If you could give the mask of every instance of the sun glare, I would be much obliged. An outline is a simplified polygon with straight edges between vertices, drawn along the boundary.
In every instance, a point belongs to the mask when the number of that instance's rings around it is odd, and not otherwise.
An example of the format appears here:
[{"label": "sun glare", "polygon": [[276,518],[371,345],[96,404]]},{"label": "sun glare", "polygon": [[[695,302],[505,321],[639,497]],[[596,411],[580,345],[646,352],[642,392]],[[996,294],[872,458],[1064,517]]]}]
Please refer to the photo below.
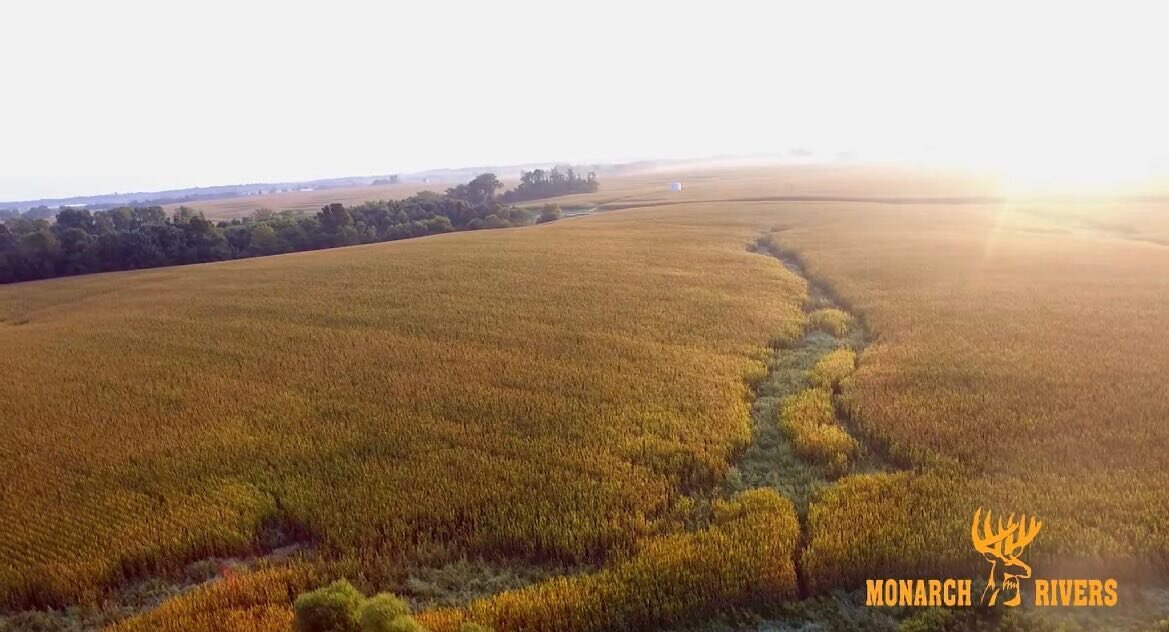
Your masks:
[{"label": "sun glare", "polygon": [[1022,154],[999,159],[989,168],[997,177],[1002,193],[1008,196],[1064,195],[1103,196],[1112,195],[1134,195],[1149,191],[1154,184],[1156,170],[1148,159],[1129,152],[1117,151],[1105,152],[1090,151],[1082,153],[1052,151],[1048,152]]}]

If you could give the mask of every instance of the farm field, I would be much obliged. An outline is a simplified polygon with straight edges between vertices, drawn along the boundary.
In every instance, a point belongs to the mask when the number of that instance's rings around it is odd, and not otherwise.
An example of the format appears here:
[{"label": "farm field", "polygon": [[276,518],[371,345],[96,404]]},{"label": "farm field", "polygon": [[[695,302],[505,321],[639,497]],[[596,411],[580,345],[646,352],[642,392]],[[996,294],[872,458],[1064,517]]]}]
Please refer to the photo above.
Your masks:
[{"label": "farm field", "polygon": [[[599,193],[562,196],[553,200],[567,208],[625,208],[639,204],[742,197],[747,196],[809,195],[820,196],[845,195],[986,195],[989,185],[983,178],[943,171],[929,173],[901,168],[808,166],[691,169],[679,171],[649,171],[607,180],[605,189]],[[297,191],[170,204],[163,207],[170,214],[181,206],[187,206],[203,212],[207,218],[218,221],[249,217],[257,209],[314,213],[328,203],[354,205],[369,201],[399,199],[427,190],[441,192],[451,184],[402,183],[398,184]],[[670,182],[682,180],[687,187],[680,194],[667,191]],[[546,200],[520,203],[523,207],[540,207]],[[507,186],[514,184],[505,178]]]},{"label": "farm field", "polygon": [[219,221],[248,217],[259,209],[268,209],[278,212],[287,210],[314,213],[323,206],[332,203],[355,205],[369,201],[402,199],[425,190],[442,191],[449,185],[403,183],[369,186],[320,189],[309,191],[293,191],[210,200],[201,200],[163,205],[169,215],[181,206],[187,206],[203,212],[208,219]]},{"label": "farm field", "polygon": [[[921,473],[859,477],[845,482],[814,506],[806,569],[824,587],[870,576],[892,563],[888,551],[895,547],[901,563],[922,571],[959,563],[968,548],[969,529],[961,518],[978,506],[1002,506],[1045,516],[1045,537],[1029,550],[1035,564],[1054,574],[1059,568],[1107,574],[1163,577],[1169,569],[1165,519],[1169,514],[1164,448],[1169,440],[1169,390],[1161,376],[1169,366],[1169,345],[1160,333],[1169,323],[1166,299],[1169,249],[1143,240],[1094,233],[1068,232],[1057,208],[1044,208],[1045,225],[1006,206],[960,209],[926,205],[872,215],[839,204],[793,210],[773,240],[799,254],[811,276],[825,279],[866,321],[877,342],[869,347],[844,395],[853,417],[869,440],[884,445],[891,459]],[[859,497],[880,497],[883,511],[866,511],[856,502]]]},{"label": "farm field", "polygon": [[[1169,423],[1169,249],[1162,245],[1166,205],[1155,201],[992,200],[1001,194],[990,181],[960,174],[881,168],[807,166],[644,174],[607,182],[600,193],[557,199],[564,206],[600,206],[596,214],[534,227],[451,234],[414,240],[212,264],[44,281],[0,287],[0,481],[0,608],[7,612],[77,605],[120,630],[290,630],[295,594],[345,576],[365,591],[403,594],[429,630],[455,630],[468,621],[506,630],[663,629],[745,611],[768,617],[801,600],[861,588],[866,578],[979,576],[986,563],[970,546],[970,521],[976,507],[1041,516],[1045,527],[1026,555],[1039,576],[1118,576],[1121,602],[1104,626],[1147,630],[1169,610],[1135,590],[1169,581]],[[146,580],[164,593],[147,607],[109,614],[109,605]],[[210,581],[174,595],[208,564]]]},{"label": "farm field", "polygon": [[[400,247],[345,249],[254,260],[251,264],[157,270],[3,289],[4,418],[2,597],[5,607],[61,605],[100,598],[102,591],[134,577],[176,574],[198,559],[259,553],[262,532],[275,532],[281,546],[304,542],[341,571],[379,587],[402,581],[409,564],[439,566],[468,556],[569,566],[594,566],[652,536],[679,531],[685,490],[710,488],[725,474],[731,453],[747,439],[745,374],[771,338],[800,334],[803,284],[771,259],[745,251],[753,227],[647,226],[617,217],[571,229],[568,222],[526,231],[497,231],[401,242]],[[761,505],[778,507],[775,520],[785,520],[781,498]],[[779,538],[773,550],[794,545]]]}]

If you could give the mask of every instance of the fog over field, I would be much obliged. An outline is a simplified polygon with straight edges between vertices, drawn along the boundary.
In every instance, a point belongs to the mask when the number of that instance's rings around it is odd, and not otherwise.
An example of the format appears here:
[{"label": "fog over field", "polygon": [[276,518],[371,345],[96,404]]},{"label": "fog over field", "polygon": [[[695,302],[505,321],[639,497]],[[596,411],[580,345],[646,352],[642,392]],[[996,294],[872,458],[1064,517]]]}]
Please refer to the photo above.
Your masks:
[{"label": "fog over field", "polygon": [[0,56],[36,62],[11,65],[2,81],[9,97],[0,106],[6,149],[0,157],[0,200],[418,171],[430,168],[560,161],[590,163],[812,149],[829,156],[842,151],[867,159],[930,160],[1001,168],[1025,180],[1073,182],[1144,178],[1153,166],[1165,167],[1169,130],[1162,120],[1169,98],[1160,81],[1159,61],[1169,56],[1157,5],[986,2],[960,7],[920,1],[886,3],[750,3],[723,8],[602,0],[576,10],[549,12],[545,3],[337,2],[327,10],[267,1],[240,3],[218,0],[180,7],[136,0],[93,3],[57,0],[5,6]]}]

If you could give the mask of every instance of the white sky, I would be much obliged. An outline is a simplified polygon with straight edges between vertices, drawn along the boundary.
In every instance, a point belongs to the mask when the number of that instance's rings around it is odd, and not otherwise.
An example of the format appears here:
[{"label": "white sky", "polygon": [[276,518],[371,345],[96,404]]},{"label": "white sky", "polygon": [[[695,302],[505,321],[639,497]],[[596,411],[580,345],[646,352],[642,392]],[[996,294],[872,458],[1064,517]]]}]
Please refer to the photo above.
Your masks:
[{"label": "white sky", "polygon": [[1167,162],[1169,104],[1167,14],[1157,3],[951,2],[578,2],[326,2],[166,2],[11,0],[0,5],[0,200],[247,182],[386,173],[438,167],[559,160],[606,161],[811,148],[826,152],[849,150],[873,157],[958,158],[1066,178],[1136,174]]}]

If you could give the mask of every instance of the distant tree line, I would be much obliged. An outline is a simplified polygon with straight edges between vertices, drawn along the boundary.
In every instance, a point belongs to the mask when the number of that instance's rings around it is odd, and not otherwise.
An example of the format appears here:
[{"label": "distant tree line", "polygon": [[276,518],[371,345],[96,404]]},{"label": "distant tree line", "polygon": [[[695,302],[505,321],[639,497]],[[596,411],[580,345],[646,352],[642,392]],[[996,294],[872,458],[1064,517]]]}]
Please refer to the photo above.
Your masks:
[{"label": "distant tree line", "polygon": [[558,166],[548,170],[539,169],[522,172],[520,184],[514,189],[503,194],[502,199],[505,203],[512,203],[578,193],[595,193],[599,187],[595,172],[590,172],[583,178],[571,167],[565,167],[563,170]]},{"label": "distant tree line", "polygon": [[56,213],[56,222],[24,215],[7,218],[0,226],[0,284],[61,276],[207,262],[387,241],[447,232],[528,225],[536,219],[535,213],[506,204],[497,193],[503,186],[493,174],[484,174],[443,194],[424,192],[402,200],[369,202],[349,207],[333,202],[312,215],[289,211],[258,210],[249,218],[215,223],[189,207],[181,207],[169,217],[160,206],[122,207],[104,211],[63,208]]},{"label": "distant tree line", "polygon": [[48,206],[40,205],[41,206],[32,207],[23,212],[18,209],[12,208],[8,208],[0,209],[0,223],[11,219],[23,217],[30,219],[52,219],[58,211],[55,211]]},{"label": "distant tree line", "polygon": [[[295,182],[239,184],[189,188],[146,193],[116,193],[35,201],[36,206],[28,207],[29,202],[7,202],[8,206],[0,209],[0,221],[21,215],[35,219],[52,219],[57,211],[52,209],[61,207],[78,208],[87,208],[92,211],[126,207],[144,207],[169,204],[176,204],[233,197],[296,191],[305,188],[321,190],[378,184],[398,184],[400,176],[395,174],[369,182],[366,178],[350,177]],[[21,212],[22,206],[28,210]]]}]

